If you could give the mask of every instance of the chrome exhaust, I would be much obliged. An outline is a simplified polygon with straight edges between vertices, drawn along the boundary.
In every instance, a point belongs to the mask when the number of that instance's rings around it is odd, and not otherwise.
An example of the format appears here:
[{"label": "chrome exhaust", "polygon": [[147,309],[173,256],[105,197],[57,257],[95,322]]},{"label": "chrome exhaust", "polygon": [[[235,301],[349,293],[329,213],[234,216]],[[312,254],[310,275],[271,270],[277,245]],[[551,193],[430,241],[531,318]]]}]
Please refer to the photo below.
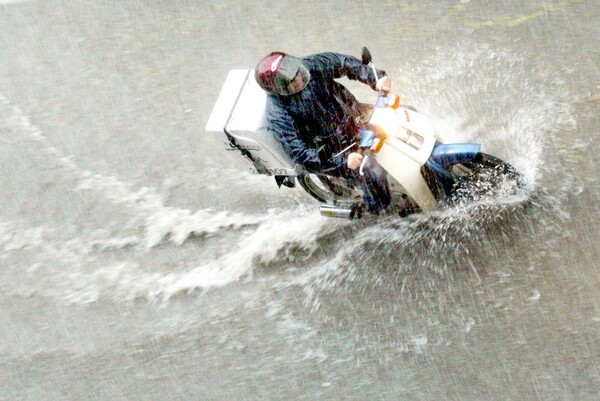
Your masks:
[{"label": "chrome exhaust", "polygon": [[361,218],[362,214],[362,206],[358,203],[336,204],[327,203],[320,206],[320,212],[322,216],[340,218],[350,219],[351,220]]}]

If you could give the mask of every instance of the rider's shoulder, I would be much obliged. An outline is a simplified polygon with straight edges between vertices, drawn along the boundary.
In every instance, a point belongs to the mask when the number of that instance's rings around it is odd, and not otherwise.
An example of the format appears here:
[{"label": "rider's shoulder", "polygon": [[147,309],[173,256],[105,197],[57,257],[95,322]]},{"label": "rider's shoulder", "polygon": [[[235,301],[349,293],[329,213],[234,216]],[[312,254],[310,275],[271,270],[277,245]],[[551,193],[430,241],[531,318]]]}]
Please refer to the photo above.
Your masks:
[{"label": "rider's shoulder", "polygon": [[265,110],[268,119],[280,119],[288,115],[287,105],[283,101],[282,97],[275,95],[268,95],[267,98]]},{"label": "rider's shoulder", "polygon": [[302,60],[303,64],[306,62],[316,64],[328,64],[337,60],[341,55],[337,53],[333,52],[320,52],[303,57]]},{"label": "rider's shoulder", "polygon": [[280,108],[281,108],[282,104],[280,96],[274,95],[267,95],[266,107],[267,111],[276,110]]}]

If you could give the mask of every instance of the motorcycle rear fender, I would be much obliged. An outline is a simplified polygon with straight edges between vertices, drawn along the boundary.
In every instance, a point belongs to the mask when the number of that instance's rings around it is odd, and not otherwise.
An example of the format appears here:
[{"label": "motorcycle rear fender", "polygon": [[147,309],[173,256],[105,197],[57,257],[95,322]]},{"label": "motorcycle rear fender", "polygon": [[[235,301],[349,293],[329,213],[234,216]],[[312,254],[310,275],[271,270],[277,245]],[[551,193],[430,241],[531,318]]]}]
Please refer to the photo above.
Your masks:
[{"label": "motorcycle rear fender", "polygon": [[481,145],[472,143],[462,143],[444,144],[437,142],[436,143],[430,158],[440,165],[445,167],[472,160],[476,157],[480,150]]}]

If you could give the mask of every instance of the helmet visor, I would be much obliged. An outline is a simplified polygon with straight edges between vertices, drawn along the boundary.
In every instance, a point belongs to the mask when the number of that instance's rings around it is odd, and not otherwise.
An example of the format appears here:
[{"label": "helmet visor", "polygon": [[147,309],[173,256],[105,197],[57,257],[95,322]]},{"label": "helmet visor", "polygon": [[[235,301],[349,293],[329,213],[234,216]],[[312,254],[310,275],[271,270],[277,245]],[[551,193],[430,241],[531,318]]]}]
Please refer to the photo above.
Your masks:
[{"label": "helmet visor", "polygon": [[310,79],[310,72],[301,64],[301,60],[295,57],[288,55],[283,59],[275,77],[274,88],[275,92],[281,95],[290,95],[299,92],[306,87]]}]

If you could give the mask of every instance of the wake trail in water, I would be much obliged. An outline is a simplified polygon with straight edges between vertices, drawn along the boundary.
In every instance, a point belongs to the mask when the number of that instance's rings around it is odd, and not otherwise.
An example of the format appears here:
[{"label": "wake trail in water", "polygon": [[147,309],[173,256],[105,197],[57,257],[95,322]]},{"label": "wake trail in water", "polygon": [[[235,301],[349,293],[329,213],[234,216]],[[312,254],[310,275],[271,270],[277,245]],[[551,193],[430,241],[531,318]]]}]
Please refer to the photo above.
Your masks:
[{"label": "wake trail in water", "polygon": [[[250,278],[256,265],[279,261],[288,252],[302,252],[307,259],[320,248],[319,241],[336,230],[337,226],[315,214],[300,210],[267,213],[264,222],[247,231],[240,241],[228,245],[230,251],[219,257],[201,262],[189,260],[175,272],[163,271],[150,272],[130,254],[127,260],[108,262],[102,260],[103,250],[92,249],[97,245],[106,246],[106,242],[83,237],[64,243],[53,241],[51,232],[42,228],[32,229],[20,229],[9,223],[0,223],[0,245],[6,254],[21,251],[32,251],[36,253],[36,261],[18,279],[27,285],[6,290],[11,293],[27,296],[37,293],[44,296],[50,296],[76,303],[88,303],[104,298],[119,302],[130,302],[139,299],[154,301],[165,301],[178,294],[222,286],[239,280],[244,277]],[[48,281],[39,286],[42,275]]]},{"label": "wake trail in water", "polygon": [[[92,191],[100,193],[116,207],[129,209],[133,216],[124,226],[143,226],[143,233],[117,238],[104,231],[84,232],[68,241],[58,240],[58,228],[40,226],[31,228],[3,217],[0,223],[0,244],[4,259],[15,253],[32,253],[36,255],[23,273],[28,279],[24,283],[11,288],[9,292],[26,296],[36,293],[76,303],[93,302],[102,298],[126,302],[141,298],[152,300],[166,300],[176,294],[225,285],[251,275],[255,264],[277,260],[280,253],[291,247],[310,254],[318,248],[318,239],[336,228],[314,212],[302,209],[283,211],[271,211],[254,215],[206,210],[193,211],[166,206],[162,196],[153,189],[145,187],[135,191],[131,185],[111,176],[96,174],[77,165],[74,157],[65,155],[36,127],[19,107],[12,105],[6,97],[0,95],[0,101],[4,108],[4,126],[11,132],[19,134],[9,139],[14,142],[31,141],[42,145],[44,153],[78,180],[76,191]],[[178,247],[191,237],[214,237],[218,241],[219,235],[245,230],[240,241],[225,245],[228,249],[224,254],[202,262],[189,258],[173,272],[161,271],[150,272],[138,259],[167,241]],[[127,249],[117,259],[106,262],[105,252]],[[220,245],[214,254],[224,253]]]},{"label": "wake trail in water", "polygon": [[[61,297],[71,302],[92,302],[105,295],[109,298],[119,300],[132,300],[140,297],[168,299],[176,293],[224,285],[252,273],[254,260],[267,262],[276,258],[278,252],[288,246],[293,246],[310,253],[317,248],[315,240],[334,229],[322,218],[304,210],[274,211],[252,215],[224,211],[202,210],[196,211],[166,206],[162,196],[152,188],[143,187],[138,190],[114,177],[94,173],[79,167],[74,157],[63,154],[31,120],[19,107],[12,105],[7,97],[0,95],[4,128],[13,135],[6,141],[14,144],[30,141],[41,145],[43,153],[78,180],[75,191],[92,191],[100,193],[116,207],[128,209],[134,216],[122,226],[143,226],[143,233],[117,238],[102,230],[82,233],[68,241],[57,240],[58,228],[40,226],[33,227],[2,217],[0,224],[0,247],[5,251],[4,258],[8,258],[10,252],[35,252],[37,256],[27,269],[29,275],[38,274],[46,276],[51,283],[41,283],[51,288],[39,288],[39,282],[30,287],[13,290],[22,293],[39,291],[44,294]],[[149,272],[135,260],[141,254],[147,254],[166,240],[178,247],[191,237],[213,237],[242,230],[247,230],[239,242],[228,245],[231,251],[202,264],[190,259],[182,272]],[[130,249],[128,257],[107,264],[103,262],[103,252]],[[216,255],[222,253],[222,249],[217,249]]]},{"label": "wake trail in water", "polygon": [[165,206],[163,198],[154,188],[143,187],[135,191],[130,184],[123,182],[112,176],[101,175],[79,167],[76,163],[73,156],[66,155],[53,145],[40,129],[30,122],[30,118],[17,106],[11,104],[8,98],[0,94],[0,101],[9,111],[8,116],[4,116],[4,125],[10,130],[20,135],[7,140],[15,143],[19,141],[32,141],[40,143],[44,146],[43,152],[54,160],[60,166],[67,170],[79,180],[76,191],[93,191],[101,193],[107,200],[120,207],[126,207],[134,212],[136,222],[140,220],[145,228],[145,234],[140,241],[146,249],[154,247],[167,237],[178,246],[191,235],[210,235],[224,228],[236,228],[259,223],[264,219],[260,217],[226,212],[215,212],[209,209],[192,212],[188,210]]}]

